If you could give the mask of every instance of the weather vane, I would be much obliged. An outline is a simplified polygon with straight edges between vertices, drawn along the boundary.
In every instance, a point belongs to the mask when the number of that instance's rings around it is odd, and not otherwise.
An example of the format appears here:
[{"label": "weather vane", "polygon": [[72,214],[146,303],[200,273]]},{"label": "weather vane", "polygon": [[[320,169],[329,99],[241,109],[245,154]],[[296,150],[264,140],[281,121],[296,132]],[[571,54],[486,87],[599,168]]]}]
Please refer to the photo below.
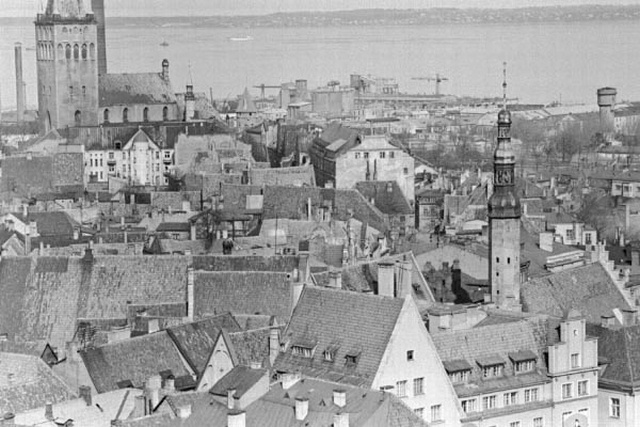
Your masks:
[{"label": "weather vane", "polygon": [[506,93],[507,89],[507,82],[506,69],[507,63],[503,61],[503,85],[502,83],[503,91],[503,108],[506,109],[507,97]]}]

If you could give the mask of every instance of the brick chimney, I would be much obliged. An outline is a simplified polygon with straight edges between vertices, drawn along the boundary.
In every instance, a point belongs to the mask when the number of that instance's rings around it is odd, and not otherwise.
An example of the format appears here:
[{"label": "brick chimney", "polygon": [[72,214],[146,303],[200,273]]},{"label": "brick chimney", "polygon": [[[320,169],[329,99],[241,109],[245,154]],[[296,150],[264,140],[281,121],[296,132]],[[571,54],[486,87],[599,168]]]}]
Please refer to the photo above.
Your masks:
[{"label": "brick chimney", "polygon": [[295,414],[296,420],[301,421],[305,419],[307,417],[309,408],[309,399],[305,398],[296,398],[295,403]]},{"label": "brick chimney", "polygon": [[177,408],[177,412],[178,418],[182,419],[186,419],[190,417],[192,412],[192,408],[190,404],[187,404],[180,406]]},{"label": "brick chimney", "polygon": [[234,409],[235,407],[235,399],[236,389],[228,389],[227,392],[227,408],[230,409]]},{"label": "brick chimney", "polygon": [[343,413],[338,413],[334,415],[334,418],[333,427],[349,427],[349,414],[347,413],[341,412]]},{"label": "brick chimney", "polygon": [[394,263],[390,262],[379,262],[378,265],[378,295],[393,297],[395,297],[395,268]]},{"label": "brick chimney", "polygon": [[279,334],[279,330],[277,328],[273,328],[270,330],[269,343],[269,359],[272,367],[274,363],[280,350]]},{"label": "brick chimney", "polygon": [[45,405],[45,417],[48,421],[52,421],[54,419],[53,410],[53,404],[50,402],[46,402]]},{"label": "brick chimney", "polygon": [[227,418],[227,427],[246,427],[246,413],[243,411],[229,411]]},{"label": "brick chimney", "polygon": [[282,375],[282,387],[285,391],[286,390],[290,388],[297,383],[300,379],[300,374],[286,373]]},{"label": "brick chimney", "polygon": [[195,273],[194,269],[191,265],[187,270],[187,317],[189,321],[194,321],[194,311],[195,299],[194,295],[195,277]]},{"label": "brick chimney", "polygon": [[159,374],[149,377],[145,384],[145,393],[147,398],[149,413],[152,413],[160,402],[160,392],[162,380]]},{"label": "brick chimney", "polygon": [[346,391],[342,389],[335,389],[337,390],[333,390],[333,403],[337,406],[342,408],[342,407],[346,406]]},{"label": "brick chimney", "polygon": [[83,385],[79,387],[79,397],[81,397],[85,402],[87,407],[88,406],[92,406],[92,394],[91,387],[89,386]]},{"label": "brick chimney", "polygon": [[329,275],[329,287],[335,289],[342,289],[342,272],[339,270],[330,270]]}]

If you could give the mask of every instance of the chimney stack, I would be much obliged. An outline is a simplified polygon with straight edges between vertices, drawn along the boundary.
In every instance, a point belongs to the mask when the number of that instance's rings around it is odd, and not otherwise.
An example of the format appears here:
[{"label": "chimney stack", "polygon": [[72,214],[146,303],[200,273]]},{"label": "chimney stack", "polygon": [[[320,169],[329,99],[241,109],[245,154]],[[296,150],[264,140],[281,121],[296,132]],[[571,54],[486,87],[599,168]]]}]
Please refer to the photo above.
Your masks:
[{"label": "chimney stack", "polygon": [[338,270],[334,270],[332,269],[329,273],[329,287],[335,289],[342,289],[342,272]]},{"label": "chimney stack", "polygon": [[337,406],[341,408],[345,406],[346,406],[346,391],[341,389],[337,389],[333,391],[333,403]]},{"label": "chimney stack", "polygon": [[280,350],[279,333],[279,329],[275,328],[270,329],[269,344],[269,356],[271,367],[274,363]]},{"label": "chimney stack", "polygon": [[395,297],[395,276],[394,272],[395,268],[394,263],[386,261],[378,263],[378,294],[384,296]]},{"label": "chimney stack", "polygon": [[333,427],[349,427],[349,414],[347,413],[338,413],[334,415],[334,418]]},{"label": "chimney stack", "polygon": [[194,294],[195,278],[195,273],[194,269],[191,265],[187,270],[187,317],[189,321],[194,321],[194,312],[195,298]]},{"label": "chimney stack", "polygon": [[234,409],[235,407],[235,398],[236,390],[234,389],[230,389],[228,390],[227,391],[227,408],[230,409]]},{"label": "chimney stack", "polygon": [[[175,393],[175,378],[173,375],[169,375],[165,380],[164,386],[164,390],[165,394],[171,394]],[[157,322],[157,319],[153,319],[156,320]]]},{"label": "chimney stack", "polygon": [[146,393],[148,399],[149,409],[149,415],[153,412],[159,403],[160,401],[160,392],[162,379],[161,379],[160,375],[156,375],[149,377],[145,385]]},{"label": "chimney stack", "polygon": [[17,42],[14,49],[15,53],[16,86],[17,112],[17,122],[22,123],[24,119],[25,101],[24,93],[23,74],[22,47],[21,42]]},{"label": "chimney stack", "polygon": [[52,421],[54,419],[53,410],[53,404],[50,402],[46,402],[45,405],[45,417],[48,421]]},{"label": "chimney stack", "polygon": [[246,415],[244,411],[232,411],[228,413],[227,422],[227,427],[245,427],[246,425]]},{"label": "chimney stack", "polygon": [[85,402],[87,407],[88,406],[92,406],[92,396],[91,387],[89,386],[83,385],[79,387],[79,395]]},{"label": "chimney stack", "polygon": [[192,408],[190,404],[184,404],[186,405],[179,406],[177,409],[177,414],[180,419],[186,419],[190,417],[192,412]]},{"label": "chimney stack", "polygon": [[307,416],[308,414],[309,400],[306,398],[296,398],[295,403],[295,414],[296,420],[300,421],[304,420]]},{"label": "chimney stack", "polygon": [[282,375],[282,387],[285,391],[286,390],[290,388],[298,382],[300,378],[299,374],[287,373],[286,373]]}]

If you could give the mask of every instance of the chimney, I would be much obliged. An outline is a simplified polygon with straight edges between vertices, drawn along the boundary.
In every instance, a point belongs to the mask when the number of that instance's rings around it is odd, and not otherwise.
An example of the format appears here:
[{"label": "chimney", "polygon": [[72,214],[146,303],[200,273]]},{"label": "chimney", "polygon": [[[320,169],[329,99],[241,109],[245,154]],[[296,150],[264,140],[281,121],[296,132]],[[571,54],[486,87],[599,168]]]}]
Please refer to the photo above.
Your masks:
[{"label": "chimney", "polygon": [[615,326],[615,319],[616,319],[614,315],[602,315],[601,318],[601,326],[605,328],[609,328],[610,327]]},{"label": "chimney", "polygon": [[30,221],[28,227],[29,225],[30,233],[31,237],[38,237],[39,235],[38,231],[37,222],[35,221]]},{"label": "chimney", "polygon": [[39,246],[39,256],[43,256],[45,255],[44,248],[44,242],[42,241],[40,241]]},{"label": "chimney", "polygon": [[46,402],[45,405],[45,417],[48,421],[52,421],[54,419],[53,410],[53,404],[50,402]]},{"label": "chimney", "polygon": [[346,391],[342,389],[335,389],[337,390],[333,390],[333,403],[337,406],[341,408],[345,406],[346,406]]},{"label": "chimney", "polygon": [[22,204],[22,214],[26,222],[28,215],[28,206],[25,202],[25,204]]},{"label": "chimney", "polygon": [[196,222],[194,221],[193,220],[190,224],[190,240],[195,241],[197,237],[197,235],[196,230],[197,232],[196,226]]},{"label": "chimney", "polygon": [[195,297],[194,296],[195,274],[194,268],[191,265],[187,270],[187,317],[190,322],[194,320]]},{"label": "chimney", "polygon": [[169,79],[169,61],[166,59],[165,58],[162,62],[162,79],[166,81],[170,80]]},{"label": "chimney", "polygon": [[160,392],[162,379],[161,379],[160,375],[155,375],[150,377],[149,377],[145,385],[146,393],[148,400],[149,408],[149,414],[151,414],[160,402]]},{"label": "chimney", "polygon": [[621,231],[620,233],[619,240],[619,245],[622,247],[624,247],[626,242],[625,241],[625,237],[624,232]]},{"label": "chimney", "polygon": [[76,227],[74,227],[73,232],[73,240],[79,240],[79,229]]},{"label": "chimney", "polygon": [[399,270],[399,297],[403,298],[407,296],[411,296],[413,294],[412,289],[413,263],[405,260],[401,262],[398,266]]},{"label": "chimney", "polygon": [[234,409],[235,405],[235,399],[236,389],[228,389],[227,392],[227,408],[230,409]]},{"label": "chimney", "polygon": [[296,398],[295,403],[295,414],[296,420],[300,421],[304,420],[307,416],[308,414],[309,404],[309,400],[306,398]]},{"label": "chimney", "polygon": [[186,419],[190,417],[192,412],[192,408],[190,404],[187,404],[180,406],[177,408],[177,412],[178,418],[182,419]]},{"label": "chimney", "polygon": [[378,295],[393,297],[395,296],[394,263],[388,262],[379,262],[378,265]]},{"label": "chimney", "polygon": [[[171,394],[175,393],[175,378],[173,375],[169,375],[165,380],[164,386],[163,391],[164,389],[165,394]],[[156,320],[157,322],[157,319],[153,319]]]},{"label": "chimney", "polygon": [[309,260],[309,254],[305,252],[306,253],[299,252],[298,264],[299,278],[299,282],[306,283],[308,280],[310,275]]},{"label": "chimney", "polygon": [[622,314],[624,325],[625,326],[631,326],[636,324],[637,312],[637,310],[633,309],[624,309],[622,310]]},{"label": "chimney", "polygon": [[286,390],[290,388],[298,382],[300,378],[300,374],[286,373],[282,375],[282,388]]},{"label": "chimney", "polygon": [[349,427],[349,415],[350,414],[342,412],[344,413],[338,413],[334,415],[334,418],[333,427]]},{"label": "chimney", "polygon": [[339,270],[331,270],[329,273],[329,287],[335,289],[342,289],[342,272]]},{"label": "chimney", "polygon": [[139,418],[144,416],[149,415],[146,403],[146,399],[144,395],[137,395],[134,400],[134,407],[130,415],[131,418]]},{"label": "chimney", "polygon": [[24,120],[25,101],[23,79],[22,47],[21,43],[17,42],[14,47],[15,57],[16,81],[16,88],[17,110],[17,122],[20,123]]},{"label": "chimney", "polygon": [[227,427],[245,427],[246,425],[246,415],[244,411],[232,411],[228,413],[227,422]]},{"label": "chimney", "polygon": [[184,96],[185,104],[185,121],[188,122],[192,121],[195,117],[195,97],[193,91],[193,85],[189,83],[186,87],[186,92]]},{"label": "chimney", "polygon": [[553,233],[540,233],[539,238],[539,246],[541,250],[548,252],[553,252],[553,239],[554,241]]},{"label": "chimney", "polygon": [[89,386],[83,385],[79,387],[79,395],[85,402],[87,407],[88,406],[92,406],[92,394],[91,387]]},{"label": "chimney", "polygon": [[120,222],[121,228],[124,228],[125,226],[125,217],[123,216],[121,216]]},{"label": "chimney", "polygon": [[272,367],[274,363],[280,350],[279,333],[279,329],[275,328],[270,329],[269,342],[269,359]]}]

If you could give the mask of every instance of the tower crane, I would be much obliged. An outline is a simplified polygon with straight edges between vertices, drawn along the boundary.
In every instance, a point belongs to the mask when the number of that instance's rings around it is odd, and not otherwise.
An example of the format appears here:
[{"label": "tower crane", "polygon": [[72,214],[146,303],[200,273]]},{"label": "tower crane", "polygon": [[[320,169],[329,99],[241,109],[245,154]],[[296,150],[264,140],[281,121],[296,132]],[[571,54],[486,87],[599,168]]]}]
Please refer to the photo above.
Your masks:
[{"label": "tower crane", "polygon": [[442,82],[447,81],[450,79],[439,74],[435,74],[435,76],[423,77],[413,77],[411,78],[412,80],[429,81],[429,82],[434,81],[435,83],[435,95],[438,96],[441,94],[440,91],[440,86]]},{"label": "tower crane", "polygon": [[281,89],[281,85],[268,85],[263,83],[258,85],[252,86],[261,90],[261,99],[265,99],[266,98],[265,93],[265,89]]}]

